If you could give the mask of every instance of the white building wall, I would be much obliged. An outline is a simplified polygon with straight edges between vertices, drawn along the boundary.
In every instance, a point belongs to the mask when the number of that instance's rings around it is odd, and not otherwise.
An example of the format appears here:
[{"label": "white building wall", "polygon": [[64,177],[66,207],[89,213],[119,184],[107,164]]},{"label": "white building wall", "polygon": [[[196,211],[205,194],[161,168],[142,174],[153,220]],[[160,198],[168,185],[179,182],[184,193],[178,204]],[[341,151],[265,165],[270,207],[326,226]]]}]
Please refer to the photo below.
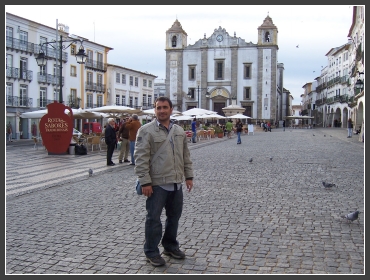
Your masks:
[{"label": "white building wall", "polygon": [[[276,93],[271,93],[271,59],[262,59],[263,63],[262,78],[261,76],[262,82],[262,118],[267,119],[271,119],[270,111],[271,103],[271,95]],[[271,57],[271,50],[267,49],[263,49],[263,58],[267,57]]]},{"label": "white building wall", "polygon": [[[237,100],[244,100],[244,87],[251,87],[251,100],[257,100],[257,96],[258,92],[257,90],[258,82],[258,50],[255,48],[247,48],[238,50],[238,75],[237,80],[238,78],[237,95]],[[252,63],[251,75],[252,79],[244,79],[244,63]],[[257,118],[257,102],[254,102],[252,111],[253,113],[252,118]]]}]

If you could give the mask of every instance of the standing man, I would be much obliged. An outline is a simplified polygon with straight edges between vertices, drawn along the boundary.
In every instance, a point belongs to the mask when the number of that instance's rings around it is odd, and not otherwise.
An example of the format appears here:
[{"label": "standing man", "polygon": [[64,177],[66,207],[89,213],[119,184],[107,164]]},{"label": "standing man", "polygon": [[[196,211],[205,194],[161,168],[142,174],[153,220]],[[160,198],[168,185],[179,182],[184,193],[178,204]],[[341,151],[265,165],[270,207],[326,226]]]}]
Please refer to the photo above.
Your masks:
[{"label": "standing man", "polygon": [[352,137],[353,127],[353,123],[351,118],[349,118],[348,121],[348,134],[347,138],[351,138]]},{"label": "standing man", "polygon": [[283,127],[283,131],[285,131],[285,120],[283,120],[283,125],[282,123]]},{"label": "standing man", "polygon": [[[121,142],[121,147],[118,158],[119,159],[119,163],[127,162],[131,162],[128,160],[129,150],[129,131],[126,127],[127,122],[129,119],[127,116],[126,118],[121,125],[121,126],[118,133],[118,137]],[[124,161],[121,160],[124,159]]]},{"label": "standing man", "polygon": [[196,118],[194,118],[191,124],[192,132],[192,143],[196,143]]},{"label": "standing man", "polygon": [[9,142],[13,142],[12,139],[12,126],[10,122],[9,123],[7,127],[7,131],[6,131],[8,135],[8,140]]},{"label": "standing man", "polygon": [[108,125],[106,126],[105,133],[105,142],[107,145],[107,165],[109,166],[113,166],[116,164],[112,162],[112,158],[114,150],[116,145],[117,139],[115,128],[115,122],[114,118],[109,118],[108,121]]},{"label": "standing man", "polygon": [[[154,266],[161,266],[165,264],[165,260],[161,257],[158,246],[160,241],[164,249],[163,254],[177,259],[181,259],[185,258],[185,253],[179,249],[179,243],[177,239],[179,220],[181,216],[183,207],[183,191],[182,186],[185,179],[186,189],[190,192],[193,186],[193,170],[185,132],[181,126],[172,123],[170,119],[173,109],[172,101],[167,97],[161,96],[156,99],[155,104],[155,111],[156,119],[140,128],[137,135],[135,150],[135,158],[136,162],[135,171],[142,187],[142,193],[147,197],[146,202],[146,208],[147,212],[145,224],[145,235],[144,252],[148,261]],[[166,140],[170,130],[174,130],[171,138],[164,148],[162,153],[156,158],[154,162],[151,162],[152,157]],[[166,215],[165,229],[162,238],[162,231],[161,214],[164,207]]]},{"label": "standing man", "polygon": [[232,121],[230,120],[229,119],[225,126],[227,132],[227,136],[230,140],[231,138],[231,131],[233,127]]},{"label": "standing man", "polygon": [[141,127],[141,124],[138,118],[138,116],[137,114],[133,114],[131,118],[129,118],[128,123],[127,121],[126,127],[129,131],[130,152],[131,156],[131,161],[130,165],[135,165],[134,153],[135,147],[135,143],[138,129]]}]

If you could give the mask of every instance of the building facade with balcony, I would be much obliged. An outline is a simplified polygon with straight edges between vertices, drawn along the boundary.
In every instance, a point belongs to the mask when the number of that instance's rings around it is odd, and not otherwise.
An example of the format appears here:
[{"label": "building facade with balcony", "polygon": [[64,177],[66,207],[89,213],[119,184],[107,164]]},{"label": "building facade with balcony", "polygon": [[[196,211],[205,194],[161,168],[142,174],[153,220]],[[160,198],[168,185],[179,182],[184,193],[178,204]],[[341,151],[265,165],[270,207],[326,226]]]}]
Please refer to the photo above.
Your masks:
[{"label": "building facade with balcony", "polygon": [[108,86],[107,105],[118,105],[141,109],[144,110],[153,108],[153,104],[155,96],[154,93],[154,81],[157,76],[148,73],[135,70],[112,64],[108,64]]},{"label": "building facade with balcony", "polygon": [[257,29],[258,42],[254,44],[236,36],[236,32],[232,37],[223,27],[216,28],[208,38],[205,33],[203,38],[191,45],[186,42],[188,36],[177,19],[166,33],[166,94],[172,101],[176,110],[183,111],[196,107],[212,110],[224,115],[222,108],[232,105],[237,105],[245,108],[244,114],[253,118],[253,122],[264,120],[274,122],[284,117],[289,110],[289,91],[283,91],[283,64],[277,62],[278,54],[278,29],[268,15]]},{"label": "building facade with balcony", "polygon": [[349,39],[347,43],[339,47],[332,48],[327,54],[327,65],[322,68],[320,76],[316,78],[312,83],[306,83],[303,87],[305,92],[301,95],[302,115],[315,117],[311,122],[320,127],[338,127],[347,128],[349,117],[354,123],[354,128],[359,128],[364,120],[364,89],[356,89],[356,84],[360,78],[360,74],[364,72],[364,53],[363,49],[364,37],[364,7],[356,6],[353,9],[353,22],[348,35]]},{"label": "building facade with balcony", "polygon": [[348,105],[351,110],[350,116],[352,119],[354,125],[354,129],[361,129],[361,133],[358,141],[364,141],[364,133],[363,135],[365,124],[365,83],[364,85],[365,65],[364,55],[365,49],[365,24],[364,20],[365,6],[353,6],[353,14],[352,23],[347,36],[351,41],[351,45],[349,49],[350,55],[349,64],[350,62],[350,76],[351,84],[349,94],[349,100]]},{"label": "building facade with balcony", "polygon": [[[10,13],[6,13],[6,123],[12,125],[13,131],[13,138],[17,139],[24,138],[31,138],[35,128],[31,123],[32,119],[24,119],[20,117],[21,113],[44,109],[55,100],[59,101],[60,70],[62,74],[62,89],[63,103],[73,108],[93,108],[106,104],[107,92],[106,86],[107,76],[107,55],[112,48],[96,43],[75,35],[71,37],[69,33],[69,27],[59,22],[57,28],[53,28]],[[75,54],[79,51],[80,43],[63,43],[62,56],[62,68],[60,68],[60,56],[59,43],[53,44],[43,44],[47,42],[59,41],[61,36],[66,41],[77,39],[81,42],[87,55],[86,63],[84,65],[76,63]],[[36,58],[42,49],[47,59],[47,65],[43,67],[37,65]],[[80,128],[81,122],[75,120],[75,128]]]}]

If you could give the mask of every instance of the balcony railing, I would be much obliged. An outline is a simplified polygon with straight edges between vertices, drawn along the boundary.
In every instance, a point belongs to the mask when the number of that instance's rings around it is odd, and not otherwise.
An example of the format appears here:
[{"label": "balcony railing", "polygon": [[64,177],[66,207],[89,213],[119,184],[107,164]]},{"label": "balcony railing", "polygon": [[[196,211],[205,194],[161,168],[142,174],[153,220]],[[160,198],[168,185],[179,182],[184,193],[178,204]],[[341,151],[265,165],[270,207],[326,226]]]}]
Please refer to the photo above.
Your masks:
[{"label": "balcony railing", "polygon": [[316,107],[326,103],[326,97],[323,97],[325,98],[319,99],[315,101]]},{"label": "balcony railing", "polygon": [[41,109],[46,108],[48,104],[54,103],[55,100],[53,99],[54,100],[46,99],[37,99],[37,106],[35,106],[40,108],[38,109]]},{"label": "balcony railing", "polygon": [[[136,109],[140,109],[144,107],[142,106],[130,104],[128,104],[116,102],[115,105],[120,106],[124,106]],[[150,109],[152,108],[147,108]]]},{"label": "balcony railing", "polygon": [[7,95],[6,98],[6,106],[19,107],[32,107],[33,102],[33,98],[24,97],[14,96]]},{"label": "balcony railing", "polygon": [[347,102],[349,107],[352,108],[356,106],[357,106],[357,102],[354,97],[355,96],[351,96],[351,98],[350,96]]},{"label": "balcony railing", "polygon": [[96,61],[92,59],[87,59],[85,63],[85,68],[88,69],[96,70],[104,72],[108,71],[107,70],[107,64],[100,61]]},{"label": "balcony railing", "polygon": [[105,92],[106,86],[105,84],[94,83],[86,82],[85,85],[85,90],[88,91]]},{"label": "balcony railing", "polygon": [[329,87],[341,82],[341,77],[337,76],[339,77],[336,77],[328,81],[328,87]]},{"label": "balcony railing", "polygon": [[[29,42],[17,39],[7,36],[6,39],[6,47],[9,48],[20,51],[29,52],[27,53],[38,55],[42,47],[38,44],[30,43]],[[59,60],[60,53],[59,50],[49,47],[43,46],[42,50],[44,51],[45,55],[46,58],[50,59],[50,58]],[[68,53],[66,52],[62,52],[62,59],[63,63],[68,61]]]},{"label": "balcony railing", "polygon": [[28,81],[32,81],[33,75],[33,71],[27,70],[20,70],[19,68],[11,67],[7,67],[6,70],[6,74],[7,78],[20,79],[26,80]]},{"label": "balcony railing", "polygon": [[151,109],[153,108],[153,104],[146,103],[142,103],[142,110],[146,110]]},{"label": "balcony railing", "polygon": [[308,111],[309,110],[305,109],[301,111],[301,116],[307,116],[308,115]]},{"label": "balcony railing", "polygon": [[362,44],[361,42],[358,46],[358,48],[356,50],[356,60],[359,61],[361,60],[363,56],[362,48]]},{"label": "balcony railing", "polygon": [[68,99],[67,105],[72,108],[79,109],[80,107],[81,98],[76,97],[72,95],[70,95],[69,94]]},{"label": "balcony railing", "polygon": [[[59,81],[60,77],[58,76],[53,75],[49,74],[45,74],[40,72],[38,72],[38,82],[41,83],[45,83],[55,85],[59,85]],[[64,85],[64,77],[62,77],[62,85]]]}]

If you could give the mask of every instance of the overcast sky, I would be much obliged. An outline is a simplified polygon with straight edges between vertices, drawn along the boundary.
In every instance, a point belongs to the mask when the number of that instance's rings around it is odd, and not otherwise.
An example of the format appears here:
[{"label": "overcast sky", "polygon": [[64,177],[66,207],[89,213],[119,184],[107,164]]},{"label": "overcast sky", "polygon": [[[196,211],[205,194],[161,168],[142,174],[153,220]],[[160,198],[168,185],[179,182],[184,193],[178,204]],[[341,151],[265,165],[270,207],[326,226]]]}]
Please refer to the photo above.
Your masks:
[{"label": "overcast sky", "polygon": [[188,35],[188,44],[193,44],[205,35],[208,39],[220,25],[232,37],[236,31],[236,36],[241,38],[248,42],[257,43],[258,37],[257,29],[263,22],[268,14],[278,29],[278,62],[284,64],[284,86],[294,96],[293,105],[300,104],[304,84],[311,82],[320,75],[321,67],[327,65],[326,55],[331,48],[338,47],[348,42],[347,38],[352,22],[353,6],[345,5],[258,5],[225,5],[221,6],[213,5],[157,5],[153,6],[145,5],[132,6],[122,5],[111,5],[103,6],[85,5],[81,6],[75,5],[5,5],[5,11],[54,28],[57,21],[69,26],[69,32],[114,49],[108,53],[108,63],[117,65],[152,74],[161,79],[165,79],[165,33],[172,25],[177,18],[181,24],[183,29]]}]

